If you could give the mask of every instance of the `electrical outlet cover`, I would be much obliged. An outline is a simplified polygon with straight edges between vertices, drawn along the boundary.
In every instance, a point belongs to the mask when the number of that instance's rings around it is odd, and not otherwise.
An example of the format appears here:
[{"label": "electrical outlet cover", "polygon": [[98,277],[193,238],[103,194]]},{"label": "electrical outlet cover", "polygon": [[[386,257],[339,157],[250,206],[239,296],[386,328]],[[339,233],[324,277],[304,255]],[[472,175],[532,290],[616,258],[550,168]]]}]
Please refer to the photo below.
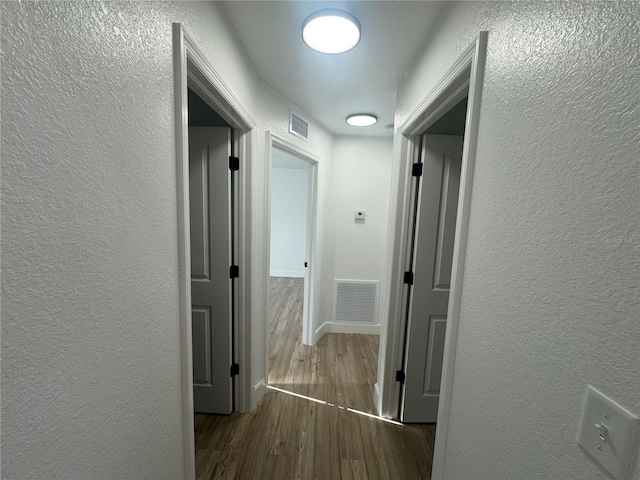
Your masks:
[{"label": "electrical outlet cover", "polygon": [[638,417],[634,415],[590,385],[587,385],[579,428],[577,435],[577,443],[589,456],[616,480],[624,480],[632,457],[639,423]]}]

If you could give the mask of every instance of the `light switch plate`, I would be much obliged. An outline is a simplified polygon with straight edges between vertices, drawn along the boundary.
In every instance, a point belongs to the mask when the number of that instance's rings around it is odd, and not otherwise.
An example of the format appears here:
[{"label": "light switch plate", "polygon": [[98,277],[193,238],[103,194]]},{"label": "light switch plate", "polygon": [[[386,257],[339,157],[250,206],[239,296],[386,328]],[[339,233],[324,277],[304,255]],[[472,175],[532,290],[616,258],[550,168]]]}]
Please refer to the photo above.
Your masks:
[{"label": "light switch plate", "polygon": [[638,417],[634,415],[590,385],[588,385],[585,395],[580,423],[577,435],[577,443],[589,456],[616,480],[623,480],[628,470],[629,464],[633,454],[639,423]]}]

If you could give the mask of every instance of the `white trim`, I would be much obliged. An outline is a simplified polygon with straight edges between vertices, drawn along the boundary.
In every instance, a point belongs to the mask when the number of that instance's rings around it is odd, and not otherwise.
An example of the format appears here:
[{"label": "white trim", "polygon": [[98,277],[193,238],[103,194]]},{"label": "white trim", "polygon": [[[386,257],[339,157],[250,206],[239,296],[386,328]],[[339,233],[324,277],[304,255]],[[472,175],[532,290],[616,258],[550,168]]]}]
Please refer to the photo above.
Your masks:
[{"label": "white trim", "polygon": [[337,333],[360,334],[367,334],[380,335],[380,324],[363,324],[347,323],[325,322],[313,332],[315,337],[320,338],[326,333]]},{"label": "white trim", "polygon": [[417,106],[398,129],[398,132],[407,137],[417,135],[425,130],[466,96],[470,80],[470,76],[477,42],[474,42],[466,49],[424,99]]},{"label": "white trim", "polygon": [[304,278],[304,271],[281,271],[277,270],[279,271],[271,271],[270,273],[270,277],[275,277],[296,278]]},{"label": "white trim", "polygon": [[392,247],[387,258],[387,272],[391,272],[388,302],[388,318],[382,329],[379,366],[383,371],[379,377],[380,399],[379,414],[384,417],[397,418],[400,388],[395,379],[395,371],[401,367],[407,295],[403,282],[403,275],[407,263],[408,235],[411,184],[409,170],[417,151],[416,145],[417,135],[421,133],[468,93],[469,97],[463,150],[461,183],[454,244],[453,262],[444,358],[432,479],[437,480],[443,478],[444,458],[447,439],[460,308],[465,253],[468,231],[470,204],[479,120],[479,111],[488,33],[482,30],[474,43],[467,48],[432,90],[420,103],[398,129],[399,136],[395,156],[398,160],[397,174],[394,178],[397,186],[395,201],[395,220],[390,232]]},{"label": "white trim", "polygon": [[184,479],[195,479],[195,450],[193,396],[191,316],[189,197],[188,128],[188,110],[187,87],[191,87],[234,128],[235,138],[234,147],[242,162],[238,182],[238,199],[236,253],[240,268],[240,276],[237,286],[234,347],[236,360],[241,366],[240,374],[235,378],[235,409],[242,412],[250,409],[253,387],[250,383],[251,373],[250,353],[251,349],[251,276],[252,270],[250,246],[251,204],[251,160],[254,156],[255,121],[213,68],[180,23],[173,23],[174,85],[176,137],[176,157],[178,237],[179,316],[181,340],[181,369],[184,466]]},{"label": "white trim", "polygon": [[235,408],[240,412],[249,412],[255,404],[251,399],[252,331],[251,327],[255,316],[252,309],[254,304],[252,284],[253,272],[251,241],[251,229],[253,214],[252,159],[256,157],[254,150],[256,133],[254,129],[243,133],[237,131],[237,146],[236,151],[241,163],[238,180],[239,186],[237,236],[236,239],[237,244],[236,253],[240,272],[237,285],[238,289],[236,300],[237,313],[235,317],[235,342],[236,360],[240,366],[240,374],[235,377]]},{"label": "white trim", "polygon": [[313,164],[317,163],[321,161],[321,157],[313,153],[290,142],[283,137],[270,131],[266,133],[268,133],[273,144],[279,148],[305,160],[306,161]]},{"label": "white trim", "polygon": [[374,385],[374,399],[373,397],[374,403],[375,411],[379,416],[380,408],[380,401],[381,403],[380,394],[380,390],[377,381]]},{"label": "white trim", "polygon": [[[191,88],[234,128],[247,131],[253,129],[257,124],[248,111],[222,79],[190,36],[182,29],[188,57],[188,62],[193,64],[206,80],[205,83],[195,70],[189,67],[188,75]],[[213,89],[209,88],[206,83],[210,83]]]},{"label": "white trim", "polygon": [[435,446],[432,479],[437,480],[444,478],[444,467],[449,426],[454,376],[455,360],[463,283],[464,266],[468,236],[472,188],[479,124],[481,96],[487,50],[488,32],[481,30],[476,41],[471,66],[469,93],[463,151],[460,191],[453,256],[451,284],[448,309],[448,320],[445,341],[442,377],[437,424],[437,434]]},{"label": "white trim", "polygon": [[181,342],[182,425],[183,431],[184,479],[195,479],[195,446],[193,400],[193,382],[191,316],[191,295],[189,266],[190,262],[190,231],[187,227],[189,223],[189,197],[188,184],[189,178],[187,113],[188,115],[186,49],[182,24],[173,23],[173,46],[176,132],[177,192],[179,276],[179,315]]},{"label": "white trim", "polygon": [[263,397],[267,390],[267,386],[265,378],[261,378],[253,387],[252,398],[252,402],[254,405]]},{"label": "white trim", "polygon": [[406,289],[404,288],[403,275],[407,267],[406,254],[409,234],[411,199],[410,200],[411,185],[410,166],[414,160],[414,155],[417,150],[413,138],[402,137],[398,144],[397,157],[399,158],[397,175],[392,180],[397,187],[396,195],[392,196],[392,201],[397,202],[395,210],[395,224],[390,234],[390,246],[388,250],[386,271],[390,273],[387,320],[383,325],[380,341],[379,357],[379,370],[383,373],[377,378],[380,390],[380,415],[387,418],[396,418],[398,413],[398,406],[400,391],[400,384],[395,380],[396,372],[401,366],[404,335],[402,313],[407,301]]}]

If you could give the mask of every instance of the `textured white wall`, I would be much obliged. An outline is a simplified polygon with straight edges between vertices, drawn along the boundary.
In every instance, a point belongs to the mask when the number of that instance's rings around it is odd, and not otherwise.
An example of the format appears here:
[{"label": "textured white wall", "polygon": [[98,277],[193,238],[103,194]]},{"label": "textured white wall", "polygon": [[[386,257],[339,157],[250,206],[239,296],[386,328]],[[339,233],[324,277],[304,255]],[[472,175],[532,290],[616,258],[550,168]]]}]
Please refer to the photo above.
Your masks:
[{"label": "textured white wall", "polygon": [[[265,244],[265,130],[272,130],[324,158],[320,171],[321,196],[327,193],[333,137],[311,120],[309,143],[298,141],[287,133],[289,103],[258,81],[214,2],[81,3],[73,2],[2,2],[2,474],[7,478],[180,478],[183,470],[178,303],[176,189],[173,92],[172,22],[182,22],[220,75],[259,123],[254,152],[252,247],[253,268],[252,381],[257,385],[264,377],[266,315],[260,301],[266,295]],[[332,252],[326,255],[332,270]]]},{"label": "textured white wall", "polygon": [[271,208],[271,247],[270,264],[271,276],[304,277],[305,270],[304,265],[306,254],[308,187],[308,168],[301,169],[283,168],[273,168],[271,177],[272,183]]},{"label": "textured white wall", "polygon": [[[636,2],[580,2],[554,3],[470,2],[455,6],[443,21],[399,93],[397,122],[401,123],[481,29],[490,30],[474,181],[451,414],[444,469],[446,479],[605,479],[574,443],[584,391],[591,383],[640,415],[639,222],[640,188],[640,91],[640,5]],[[640,480],[640,466],[636,458],[631,478]],[[633,243],[607,243],[624,236]]]},{"label": "textured white wall", "polygon": [[[333,159],[332,196],[335,237],[335,278],[361,280],[383,280],[390,191],[390,178],[392,159],[392,138],[351,137],[339,136],[334,139]],[[366,210],[366,218],[363,224],[354,220],[355,210]]]}]

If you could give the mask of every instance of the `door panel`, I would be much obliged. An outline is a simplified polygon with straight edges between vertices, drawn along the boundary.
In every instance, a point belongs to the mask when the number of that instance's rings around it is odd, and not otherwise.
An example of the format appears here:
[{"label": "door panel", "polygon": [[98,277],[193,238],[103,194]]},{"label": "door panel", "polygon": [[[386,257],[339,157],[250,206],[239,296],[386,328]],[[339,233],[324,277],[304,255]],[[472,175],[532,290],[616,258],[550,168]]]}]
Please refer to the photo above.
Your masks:
[{"label": "door panel", "polygon": [[454,238],[461,169],[459,160],[457,161],[445,156],[444,161],[443,176],[441,184],[441,195],[437,241],[435,255],[434,282],[433,285],[434,289],[449,290],[450,286],[452,262]]},{"label": "door panel", "polygon": [[201,151],[190,146],[190,223],[191,249],[191,280],[210,280],[209,241],[210,222],[209,215],[209,205],[210,201],[209,194],[209,147],[207,144]]},{"label": "door panel", "polygon": [[446,329],[447,316],[430,316],[428,323],[428,342],[425,361],[426,365],[422,394],[439,395],[442,369],[444,344]]},{"label": "door panel", "polygon": [[463,136],[433,135],[424,135],[421,157],[424,164],[417,202],[417,221],[414,242],[414,283],[412,287],[408,321],[406,365],[402,415],[403,422],[435,422],[437,417],[449,291],[457,209],[463,141]]},{"label": "door panel", "polygon": [[230,278],[231,254],[231,173],[229,169],[229,157],[231,153],[231,132],[230,128],[210,127],[189,127],[191,252],[192,326],[194,389],[194,411],[201,413],[232,413],[232,379],[230,375],[232,360],[232,282]]},{"label": "door panel", "polygon": [[193,351],[193,381],[194,385],[201,385],[212,386],[211,368],[212,364],[211,311],[209,307],[194,306],[192,308],[192,329]]}]

